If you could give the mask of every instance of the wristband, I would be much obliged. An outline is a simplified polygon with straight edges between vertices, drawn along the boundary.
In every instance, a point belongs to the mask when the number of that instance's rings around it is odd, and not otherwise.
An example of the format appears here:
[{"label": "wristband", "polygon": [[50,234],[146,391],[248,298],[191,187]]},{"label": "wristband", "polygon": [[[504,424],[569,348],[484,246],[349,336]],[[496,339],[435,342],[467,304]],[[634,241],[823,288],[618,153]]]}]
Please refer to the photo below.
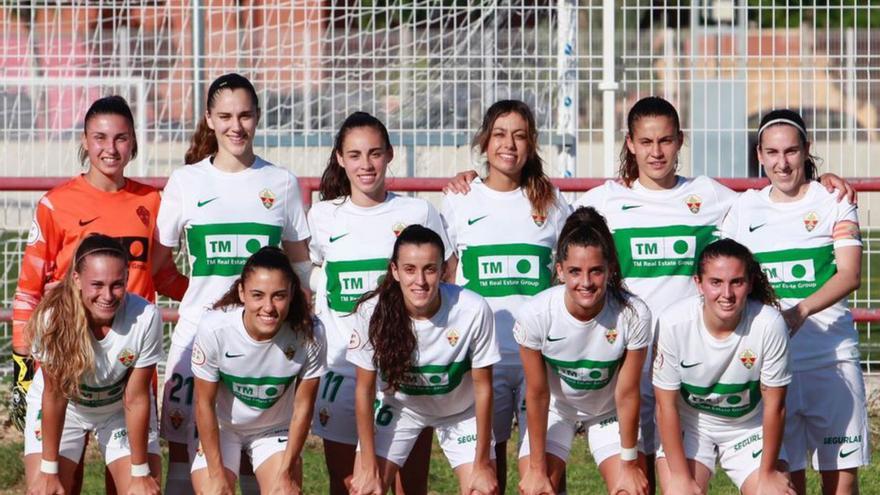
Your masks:
[{"label": "wristband", "polygon": [[41,459],[40,472],[47,474],[53,474],[57,475],[59,471],[59,465],[58,461],[48,461],[44,459]]},{"label": "wristband", "polygon": [[145,477],[150,475],[150,468],[148,463],[141,464],[131,464],[131,477]]},{"label": "wristband", "polygon": [[632,461],[637,460],[638,456],[638,451],[637,447],[625,448],[621,447],[620,452],[620,457],[621,461]]}]

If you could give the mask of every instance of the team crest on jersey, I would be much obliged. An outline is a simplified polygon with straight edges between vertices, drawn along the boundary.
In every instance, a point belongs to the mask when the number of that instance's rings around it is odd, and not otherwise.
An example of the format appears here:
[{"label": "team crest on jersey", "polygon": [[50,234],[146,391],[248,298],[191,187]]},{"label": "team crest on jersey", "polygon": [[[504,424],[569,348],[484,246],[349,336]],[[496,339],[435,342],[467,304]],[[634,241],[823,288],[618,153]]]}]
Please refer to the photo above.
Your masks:
[{"label": "team crest on jersey", "polygon": [[203,451],[201,443],[199,442],[197,447],[196,454],[197,456],[202,457],[204,456],[204,451]]},{"label": "team crest on jersey", "polygon": [[326,426],[330,418],[329,410],[325,407],[322,407],[319,412],[318,417],[319,421],[322,426]]},{"label": "team crest on jersey", "polygon": [[664,362],[664,356],[663,354],[658,352],[654,360],[653,364],[653,368],[655,371],[659,371],[663,368]]},{"label": "team crest on jersey", "polygon": [[38,222],[33,218],[31,226],[28,233],[27,245],[33,245],[43,238],[42,237],[41,229]]},{"label": "team crest on jersey", "polygon": [[546,220],[546,216],[533,211],[531,214],[532,219],[536,226],[541,227],[543,226]]},{"label": "team crest on jersey", "polygon": [[454,329],[451,329],[447,332],[446,337],[448,342],[450,346],[454,347],[460,339],[460,335],[458,331]]},{"label": "team crest on jersey", "polygon": [[284,353],[285,356],[289,361],[294,359],[295,354],[295,347],[291,344],[290,344],[285,348]]},{"label": "team crest on jersey", "polygon": [[259,195],[261,201],[263,205],[266,209],[270,209],[273,205],[276,197],[270,189],[266,188],[261,191]]},{"label": "team crest on jersey", "polygon": [[752,369],[756,361],[756,354],[749,349],[747,349],[740,354],[740,359],[743,365],[747,369]]},{"label": "team crest on jersey", "polygon": [[815,228],[819,221],[819,218],[815,211],[811,211],[805,216],[803,220],[805,229],[810,232]]},{"label": "team crest on jersey", "polygon": [[689,210],[694,214],[699,213],[702,203],[700,196],[696,195],[692,195],[687,198],[686,203]]},{"label": "team crest on jersey", "polygon": [[173,409],[169,415],[169,419],[173,428],[176,430],[182,426],[184,420],[184,416],[183,412],[179,409]]},{"label": "team crest on jersey", "polygon": [[129,348],[125,348],[118,354],[118,360],[121,364],[127,368],[131,367],[134,363],[136,356],[135,352]]},{"label": "team crest on jersey", "polygon": [[36,425],[34,432],[35,437],[37,441],[42,441],[42,440],[41,422]]},{"label": "team crest on jersey", "polygon": [[198,344],[194,344],[193,347],[191,357],[191,362],[193,365],[202,366],[206,361],[206,357],[203,351]]},{"label": "team crest on jersey", "polygon": [[392,230],[397,238],[400,234],[407,226],[405,223],[401,222],[397,222],[393,225]]},{"label": "team crest on jersey", "polygon": [[144,225],[144,226],[149,227],[150,215],[149,210],[145,207],[141,205],[137,208],[136,213],[138,217]]},{"label": "team crest on jersey", "polygon": [[355,349],[359,348],[361,344],[361,340],[359,335],[357,331],[353,331],[350,337],[349,343],[348,345],[348,349]]},{"label": "team crest on jersey", "polygon": [[610,344],[614,344],[617,338],[618,334],[616,328],[611,328],[606,330],[605,335],[606,340]]}]

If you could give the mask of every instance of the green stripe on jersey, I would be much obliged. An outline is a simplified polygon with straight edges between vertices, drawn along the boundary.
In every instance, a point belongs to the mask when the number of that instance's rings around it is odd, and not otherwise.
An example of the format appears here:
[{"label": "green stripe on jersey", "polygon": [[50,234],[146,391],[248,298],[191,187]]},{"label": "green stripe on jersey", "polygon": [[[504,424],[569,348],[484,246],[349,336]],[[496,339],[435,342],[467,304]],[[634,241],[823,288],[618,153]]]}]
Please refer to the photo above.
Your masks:
[{"label": "green stripe on jersey", "polygon": [[755,409],[761,401],[760,382],[756,380],[742,384],[726,384],[718,383],[709,387],[703,387],[681,383],[680,394],[687,404],[695,409],[717,415],[732,418],[738,418],[746,415]]},{"label": "green stripe on jersey", "polygon": [[389,258],[376,258],[376,259],[341,261],[326,261],[325,270],[327,277],[327,283],[326,288],[329,307],[335,311],[349,313],[354,310],[356,303],[363,294],[376,288],[387,271]]},{"label": "green stripe on jersey", "polygon": [[601,389],[608,385],[612,379],[618,366],[622,363],[621,359],[610,361],[600,361],[586,360],[568,361],[556,360],[543,354],[543,359],[564,382],[572,388],[578,390],[596,390]]},{"label": "green stripe on jersey", "polygon": [[411,367],[409,371],[403,378],[399,391],[411,396],[428,395],[442,395],[450,393],[460,384],[465,374],[471,370],[471,360],[469,355],[465,360],[444,365],[426,365],[418,367]]},{"label": "green stripe on jersey", "polygon": [[193,259],[191,275],[195,277],[210,276],[240,276],[242,268],[248,257],[263,247],[269,245],[278,246],[281,241],[282,227],[256,223],[227,223],[225,224],[193,225],[187,230],[187,241],[189,252]]},{"label": "green stripe on jersey", "polygon": [[73,400],[77,403],[86,407],[99,407],[115,403],[121,401],[129,373],[125,373],[119,381],[110,385],[102,387],[92,387],[84,384],[80,384],[79,389],[79,397]]},{"label": "green stripe on jersey", "polygon": [[240,377],[220,372],[220,379],[233,395],[236,398],[246,405],[259,409],[268,409],[274,405],[294,380],[296,376],[284,377]]},{"label": "green stripe on jersey", "polygon": [[819,247],[787,250],[758,253],[754,254],[778,296],[784,298],[797,298],[802,299],[808,297],[825,284],[836,272],[833,244]]},{"label": "green stripe on jersey", "polygon": [[528,244],[503,244],[501,245],[471,246],[463,251],[461,260],[463,276],[469,281],[464,287],[486,297],[501,297],[515,295],[532,296],[549,287],[552,275],[550,267],[552,250],[547,247]]},{"label": "green stripe on jersey", "polygon": [[695,271],[695,261],[700,252],[710,243],[716,239],[716,226],[700,226],[674,225],[676,226],[616,229],[613,234],[624,278],[634,277],[647,278],[670,276],[692,276]]}]

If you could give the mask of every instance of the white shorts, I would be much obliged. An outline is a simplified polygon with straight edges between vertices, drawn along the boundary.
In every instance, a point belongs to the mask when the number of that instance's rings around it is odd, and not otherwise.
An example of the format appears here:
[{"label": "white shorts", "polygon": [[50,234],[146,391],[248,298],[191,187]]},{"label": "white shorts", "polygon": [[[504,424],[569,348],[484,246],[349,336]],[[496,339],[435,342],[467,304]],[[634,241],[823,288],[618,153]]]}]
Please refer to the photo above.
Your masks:
[{"label": "white shorts", "polygon": [[835,365],[813,370],[795,372],[787,391],[784,444],[789,455],[791,472],[806,469],[808,455],[812,458],[812,469],[823,471],[846,469],[869,465],[871,460],[865,389],[861,368],[858,362],[841,362]]},{"label": "white shorts", "polygon": [[656,451],[659,443],[655,417],[655,399],[654,390],[652,382],[652,366],[647,366],[647,370],[643,369],[640,379],[640,410],[639,415],[640,435],[642,440],[646,455],[653,455]]},{"label": "white shorts", "polygon": [[326,440],[355,446],[358,442],[358,438],[355,417],[355,378],[331,369],[321,377],[317,396],[314,408],[314,415],[312,423],[312,433]]},{"label": "white shorts", "polygon": [[[587,434],[588,446],[597,466],[610,457],[619,454],[621,446],[619,424],[616,412],[601,418],[587,423]],[[546,453],[551,454],[567,462],[577,428],[577,421],[565,418],[551,409],[548,413],[548,425],[545,443]],[[521,430],[521,444],[518,457],[522,458],[530,455],[530,449],[528,432],[524,421]],[[644,452],[641,437],[638,441],[639,451]]]},{"label": "white shorts", "polygon": [[[284,452],[287,446],[289,429],[286,425],[268,429],[261,432],[248,434],[240,434],[233,429],[220,427],[219,432],[219,443],[222,463],[224,467],[238,476],[242,451],[244,450],[250,458],[254,470],[258,469],[261,464],[275,454]],[[207,469],[207,462],[200,443],[197,447],[189,456],[193,459],[191,473],[201,469]]]},{"label": "white shorts", "polygon": [[[760,415],[756,415],[753,421],[727,428],[713,428],[711,432],[699,431],[695,421],[689,421],[681,415],[681,422],[684,453],[686,458],[695,460],[706,467],[714,474],[717,459],[727,475],[740,489],[748,476],[760,467],[763,448],[762,424]],[[785,462],[787,458],[784,446],[780,450],[779,459]],[[657,452],[657,459],[665,457],[662,444]]]},{"label": "white shorts", "polygon": [[524,409],[524,390],[525,385],[523,369],[519,367],[507,366],[493,366],[493,431],[496,442],[507,442],[511,436],[513,421],[515,417],[518,423],[524,420],[524,416],[520,416],[520,412]]},{"label": "white shorts", "polygon": [[194,377],[192,373],[191,362],[192,346],[184,347],[171,343],[166,363],[160,423],[160,436],[170,442],[185,444],[191,443],[194,435],[193,397],[194,391]]},{"label": "white shorts", "polygon": [[[442,418],[427,418],[405,408],[399,408],[386,403],[380,403],[376,411],[374,444],[376,455],[392,462],[399,467],[405,463],[417,439],[424,428],[431,427],[435,429],[440,445],[453,469],[461,465],[474,462],[476,448],[477,424],[473,407],[454,416]],[[490,446],[490,456],[494,460],[494,439]]]},{"label": "white shorts", "polygon": [[[67,407],[59,445],[59,454],[76,463],[80,461],[89,432],[94,432],[103,457],[108,465],[117,460],[131,455],[124,409],[121,404],[117,409],[96,413],[83,406],[69,402]],[[41,408],[43,385],[42,374],[38,373],[28,391],[26,423],[24,434],[25,440],[25,455],[42,453],[43,445],[42,441]],[[160,448],[157,432],[157,419],[154,401],[151,401],[150,425],[148,431],[148,453],[160,455]]]}]

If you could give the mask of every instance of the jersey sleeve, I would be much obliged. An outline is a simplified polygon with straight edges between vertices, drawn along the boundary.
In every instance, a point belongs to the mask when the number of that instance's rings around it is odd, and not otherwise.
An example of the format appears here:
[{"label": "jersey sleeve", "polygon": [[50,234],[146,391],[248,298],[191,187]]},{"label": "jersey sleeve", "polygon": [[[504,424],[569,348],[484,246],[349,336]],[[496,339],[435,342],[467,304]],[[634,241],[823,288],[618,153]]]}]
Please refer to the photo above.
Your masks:
[{"label": "jersey sleeve", "polygon": [[346,354],[346,359],[357,367],[374,372],[376,369],[373,363],[373,356],[374,352],[369,342],[368,334],[369,330],[369,317],[363,310],[363,305],[355,314],[351,315],[352,321],[352,333]]},{"label": "jersey sleeve", "polygon": [[546,324],[543,320],[543,312],[538,311],[536,306],[532,301],[523,306],[516,316],[516,321],[514,325],[513,332],[514,340],[521,346],[533,350],[542,350],[548,329]]},{"label": "jersey sleeve", "polygon": [[442,201],[440,213],[444,231],[454,253],[457,247],[457,235],[455,219],[455,207],[449,194],[445,194]]},{"label": "jersey sleeve", "polygon": [[[219,374],[220,354],[220,345],[215,331],[209,326],[204,326],[200,324],[192,350],[191,365],[194,376],[200,379],[211,382],[218,382],[220,378]],[[201,321],[205,322],[204,316]]]},{"label": "jersey sleeve", "polygon": [[772,387],[779,387],[787,385],[791,382],[792,376],[790,369],[790,356],[788,346],[789,342],[788,329],[782,315],[777,315],[766,327],[763,338],[764,354],[761,372],[761,384]]},{"label": "jersey sleeve", "polygon": [[169,178],[164,189],[157,219],[157,229],[159,242],[166,247],[176,247],[179,245],[182,232],[185,227],[184,210],[184,195],[182,186],[179,183],[179,173],[173,172]]},{"label": "jersey sleeve", "polygon": [[556,238],[558,238],[564,226],[566,220],[572,211],[572,207],[562,196],[558,188],[555,192],[555,201],[552,213],[555,217],[554,222]]},{"label": "jersey sleeve", "polygon": [[724,212],[728,211],[740,195],[739,194],[716,180],[709,178],[708,180],[716,197],[716,201],[722,214],[721,218],[724,219]]},{"label": "jersey sleeve", "polygon": [[163,339],[161,314],[155,305],[149,304],[145,312],[150,312],[149,319],[146,324],[142,338],[141,347],[136,363],[134,365],[135,368],[145,368],[156,364],[162,359],[162,345]]},{"label": "jersey sleeve", "polygon": [[862,246],[859,226],[857,206],[850,203],[845,200],[837,203],[837,214],[832,235],[834,248],[838,248],[850,246]]},{"label": "jersey sleeve", "polygon": [[313,264],[321,266],[324,262],[324,246],[321,244],[319,235],[321,219],[319,217],[319,207],[312,207],[308,213],[307,218],[310,233],[313,234],[309,244],[309,252],[310,258]]},{"label": "jersey sleeve", "polygon": [[324,328],[319,319],[313,318],[313,338],[307,344],[307,357],[300,374],[300,379],[304,379],[318,378],[326,373],[326,337]]},{"label": "jersey sleeve", "polygon": [[627,321],[626,348],[629,350],[636,350],[648,347],[651,337],[651,313],[647,305],[641,300],[635,297],[630,298],[631,310],[625,310]]},{"label": "jersey sleeve", "polygon": [[578,198],[572,206],[572,210],[576,210],[580,207],[589,206],[594,208],[599,211],[603,211],[607,195],[608,183],[606,183],[598,187],[596,187],[586,192]]},{"label": "jersey sleeve", "polygon": [[41,299],[47,282],[60,279],[63,274],[56,274],[56,259],[63,245],[63,233],[54,218],[53,207],[48,197],[44,196],[37,205],[20,266],[18,283],[13,299],[13,347],[26,347],[24,327]]},{"label": "jersey sleeve", "polygon": [[284,227],[282,234],[282,240],[287,241],[299,241],[309,238],[311,234],[306,220],[301,193],[298,180],[292,173],[288,172],[289,178],[289,184],[286,192],[287,196],[286,200],[288,219]]},{"label": "jersey sleeve", "polygon": [[426,217],[424,223],[424,225],[439,234],[444,245],[445,251],[444,256],[444,260],[448,260],[455,252],[454,246],[448,238],[446,229],[439,213],[434,206],[426,201]]},{"label": "jersey sleeve", "polygon": [[740,215],[739,212],[741,201],[736,201],[731,205],[723,219],[720,230],[721,238],[736,239],[738,235],[739,223],[739,219]]},{"label": "jersey sleeve", "polygon": [[652,382],[655,387],[665,390],[679,390],[681,383],[677,344],[670,328],[661,319],[657,321],[658,333],[658,341],[655,352],[655,356],[653,366],[653,377]]},{"label": "jersey sleeve", "polygon": [[481,304],[479,317],[474,321],[479,326],[473,334],[473,338],[470,344],[472,367],[477,368],[481,368],[489,366],[501,360],[500,350],[495,336],[494,319],[494,314],[486,301],[481,299]]}]

